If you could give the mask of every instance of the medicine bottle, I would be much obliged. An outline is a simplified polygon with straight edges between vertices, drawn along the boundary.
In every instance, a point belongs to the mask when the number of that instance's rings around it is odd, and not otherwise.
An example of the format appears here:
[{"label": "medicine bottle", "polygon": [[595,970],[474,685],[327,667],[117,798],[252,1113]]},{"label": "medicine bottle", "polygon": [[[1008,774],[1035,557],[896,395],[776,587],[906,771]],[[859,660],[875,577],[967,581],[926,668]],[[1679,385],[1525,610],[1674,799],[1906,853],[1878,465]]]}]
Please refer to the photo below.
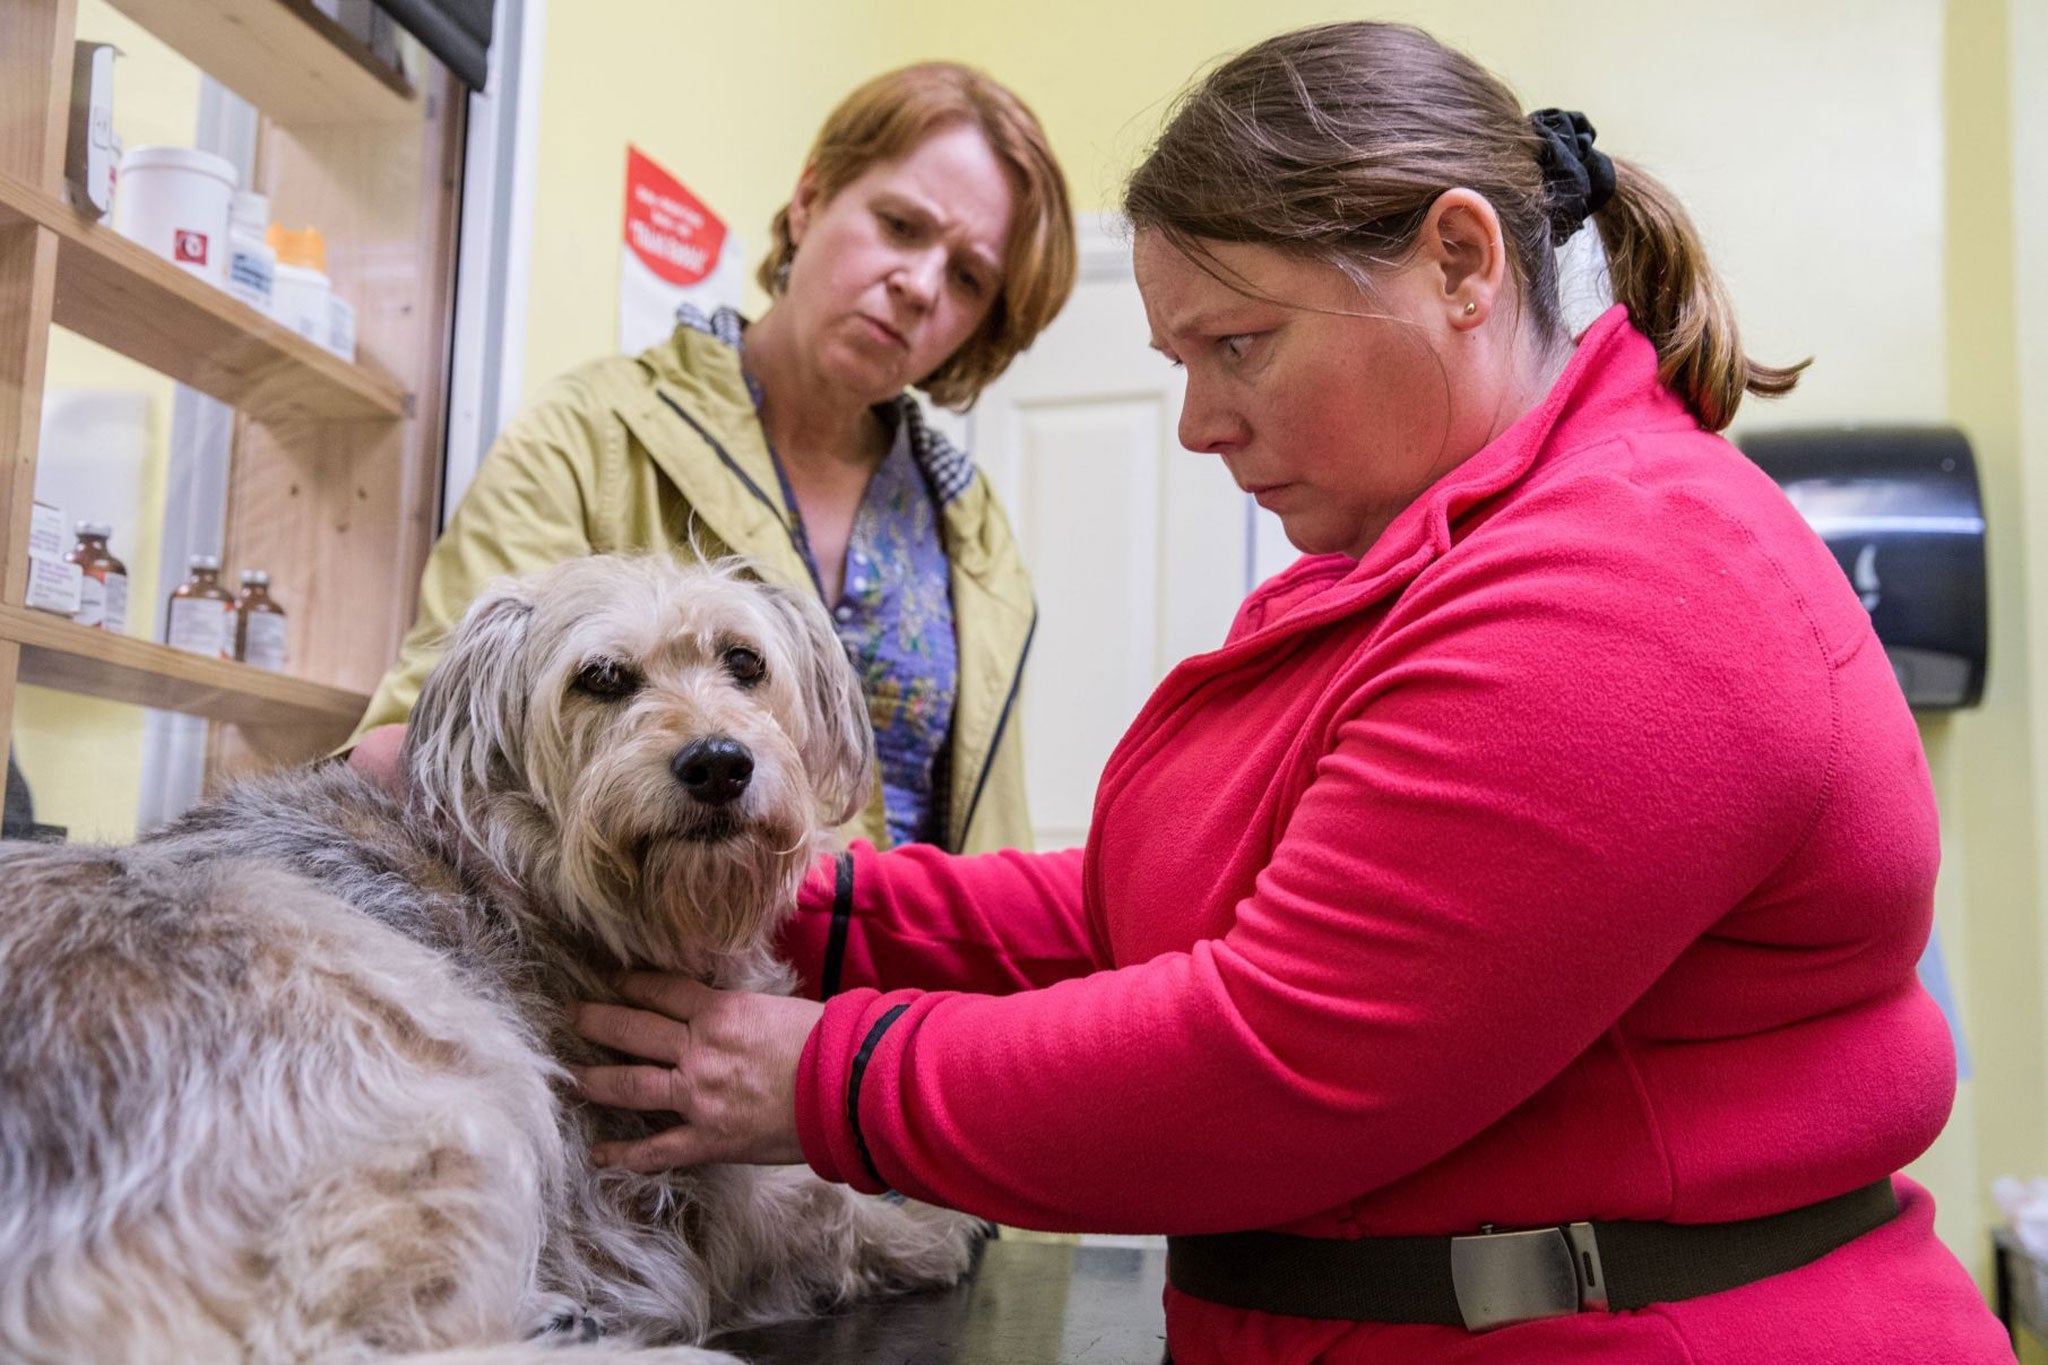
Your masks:
[{"label": "medicine bottle", "polygon": [[128,596],[128,577],[125,565],[108,550],[107,542],[112,528],[105,523],[79,522],[76,526],[76,543],[65,559],[79,566],[82,572],[80,609],[73,618],[78,624],[119,633],[125,631]]},{"label": "medicine bottle", "polygon": [[281,672],[285,667],[286,645],[286,612],[268,594],[269,579],[266,571],[251,569],[243,571],[240,577],[242,589],[236,605],[235,658],[256,667]]},{"label": "medicine bottle", "polygon": [[268,198],[259,194],[240,192],[231,201],[228,241],[227,292],[266,315],[272,311],[278,255],[266,239],[268,225]]},{"label": "medicine bottle", "polygon": [[231,659],[234,642],[235,606],[233,597],[219,584],[219,558],[209,555],[195,555],[189,558],[188,578],[172,592],[168,603],[165,642],[174,648],[219,659]]},{"label": "medicine bottle", "polygon": [[267,229],[266,240],[275,253],[276,263],[271,312],[276,321],[322,346],[328,346],[332,333],[331,282],[325,273],[326,255],[323,237],[317,229],[290,230],[273,221]]}]

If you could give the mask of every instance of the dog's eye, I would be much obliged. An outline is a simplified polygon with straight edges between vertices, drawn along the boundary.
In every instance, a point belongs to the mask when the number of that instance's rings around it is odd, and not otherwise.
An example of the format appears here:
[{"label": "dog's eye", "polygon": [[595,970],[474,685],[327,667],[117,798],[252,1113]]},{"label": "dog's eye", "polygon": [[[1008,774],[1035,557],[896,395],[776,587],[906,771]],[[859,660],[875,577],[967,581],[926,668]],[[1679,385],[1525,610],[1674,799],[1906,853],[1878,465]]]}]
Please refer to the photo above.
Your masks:
[{"label": "dog's eye", "polygon": [[614,660],[602,659],[584,665],[575,679],[575,690],[601,700],[616,700],[627,696],[637,690],[641,683],[639,675]]},{"label": "dog's eye", "polygon": [[765,672],[765,664],[759,653],[749,647],[736,645],[725,650],[722,659],[729,673],[741,687],[750,687],[761,680]]}]

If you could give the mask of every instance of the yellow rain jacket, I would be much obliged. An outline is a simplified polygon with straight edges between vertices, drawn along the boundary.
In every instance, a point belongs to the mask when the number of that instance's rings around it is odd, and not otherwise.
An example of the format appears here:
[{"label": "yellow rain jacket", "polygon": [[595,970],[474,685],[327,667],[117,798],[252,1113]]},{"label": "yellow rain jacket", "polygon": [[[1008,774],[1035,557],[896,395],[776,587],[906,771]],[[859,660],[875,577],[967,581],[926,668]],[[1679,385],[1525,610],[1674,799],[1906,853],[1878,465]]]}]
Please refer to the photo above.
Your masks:
[{"label": "yellow rain jacket", "polygon": [[[482,586],[495,577],[528,573],[583,554],[666,550],[680,557],[744,555],[784,585],[816,591],[793,537],[793,522],[735,350],[710,334],[680,325],[669,340],[637,356],[601,359],[557,379],[502,432],[426,564],[416,621],[356,731],[405,720],[450,630]],[[922,465],[944,469],[939,526],[950,569],[958,658],[958,691],[948,754],[945,847],[959,853],[1030,847],[1017,695],[1036,617],[1027,571],[987,479],[922,422],[909,398],[901,400]],[[879,780],[868,807],[843,833],[887,846]]]}]

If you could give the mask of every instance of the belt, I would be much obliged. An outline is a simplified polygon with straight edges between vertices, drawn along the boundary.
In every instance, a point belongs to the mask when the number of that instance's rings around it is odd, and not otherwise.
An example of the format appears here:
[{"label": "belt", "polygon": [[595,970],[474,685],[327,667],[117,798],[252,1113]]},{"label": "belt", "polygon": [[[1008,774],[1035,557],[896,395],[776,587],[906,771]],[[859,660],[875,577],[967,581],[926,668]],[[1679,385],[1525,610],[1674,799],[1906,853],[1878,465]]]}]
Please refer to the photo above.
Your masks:
[{"label": "belt", "polygon": [[1583,1222],[1518,1231],[1484,1230],[1477,1235],[1325,1239],[1262,1231],[1167,1238],[1167,1281],[1180,1293],[1227,1306],[1305,1318],[1460,1326],[1474,1332],[1582,1312],[1633,1309],[1725,1291],[1803,1266],[1894,1218],[1899,1208],[1888,1178],[1816,1204],[1749,1220],[1708,1224],[1627,1221]]}]

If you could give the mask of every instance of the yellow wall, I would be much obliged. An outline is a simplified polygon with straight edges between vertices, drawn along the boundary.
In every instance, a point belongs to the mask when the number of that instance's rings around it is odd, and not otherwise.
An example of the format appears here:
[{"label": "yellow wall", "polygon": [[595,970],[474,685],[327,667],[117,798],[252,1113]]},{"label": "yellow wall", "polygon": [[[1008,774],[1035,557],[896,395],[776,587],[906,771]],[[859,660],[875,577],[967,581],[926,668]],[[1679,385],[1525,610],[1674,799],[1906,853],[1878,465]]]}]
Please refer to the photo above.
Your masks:
[{"label": "yellow wall", "polygon": [[[2013,4],[2009,70],[2012,84],[2014,210],[2011,221],[2029,243],[2039,243],[2042,223],[2048,220],[2048,7],[2022,0]],[[2048,471],[2048,269],[2036,251],[2015,254],[2013,297],[2018,336],[2019,459],[2034,475],[2026,510],[2028,526],[2048,526],[2048,488],[2043,488],[2043,471]],[[2026,1080],[2037,1084],[2044,1069],[2044,1033],[2039,982],[2048,978],[2038,914],[2031,905],[2012,908],[1993,931],[2001,935],[2012,926],[2014,940],[2030,950],[2035,973],[2024,982],[2027,1008],[2010,1019],[1988,1011],[1980,1029],[2016,1037],[2030,1072]],[[2048,630],[2039,625],[2042,606],[2048,606],[2048,556],[2034,555],[2029,566],[2029,601],[2036,605],[2035,628],[2022,637],[2032,646],[2031,675],[2037,679],[2048,675],[2040,655],[2048,648]],[[2010,1144],[2018,1163],[2043,1164],[2043,1105],[2037,1102],[2023,1140]],[[2048,843],[2038,819],[2028,838],[2007,847],[2014,854],[2032,847],[2039,887],[2039,860],[2048,854]],[[2033,727],[2036,810],[2044,787],[2042,773],[2043,719],[2037,716]],[[2048,1348],[2029,1357],[2036,1361],[2048,1360]],[[1998,951],[1987,941],[1986,953]]]},{"label": "yellow wall", "polygon": [[1962,0],[1949,6],[1945,47],[1947,172],[1946,317],[1950,414],[1970,434],[1977,452],[1989,526],[1993,657],[1982,709],[1922,727],[1943,803],[1945,859],[1938,918],[1962,1000],[1976,1068],[1941,1144],[1922,1165],[1944,1173],[1951,1221],[1965,1201],[1988,1220],[1988,1182],[2002,1173],[2033,1173],[2041,1168],[2048,1111],[2036,912],[2040,883],[2031,846],[2037,822],[2033,665],[2019,643],[2030,635],[2023,532],[2023,468],[2017,427],[2011,96],[2006,4],[2001,0]]},{"label": "yellow wall", "polygon": [[2048,266],[2014,260],[2014,154],[2031,144],[2035,173],[2020,178],[2019,224],[2047,222],[2048,18],[2029,0],[1820,0],[1792,7],[1760,0],[1621,6],[1585,0],[1439,0],[1386,7],[1293,0],[1046,1],[1024,8],[925,0],[707,8],[616,2],[549,9],[525,388],[612,347],[623,145],[635,140],[697,189],[757,250],[819,116],[860,77],[912,59],[947,56],[979,64],[1018,90],[1040,113],[1085,211],[1114,208],[1120,180],[1151,138],[1171,97],[1200,66],[1276,30],[1338,17],[1406,18],[1462,46],[1511,81],[1528,107],[1557,104],[1586,110],[1607,148],[1648,165],[1686,200],[1735,296],[1751,350],[1767,359],[1816,358],[1797,395],[1777,405],[1752,404],[1744,423],[1958,419],[1978,440],[1992,522],[1995,660],[1983,709],[1924,727],[1943,812],[1947,855],[1936,911],[1971,1029],[1978,1079],[1963,1086],[1952,1128],[1914,1172],[1936,1191],[1943,1235],[1981,1273],[1990,1177],[2048,1169],[2048,1029],[2039,995],[2045,945],[2034,914],[2048,845],[2037,800],[2048,744],[2029,678],[2048,674],[2027,649],[2048,649],[2048,632],[2032,631],[2028,576],[2048,573],[2023,553],[2022,521],[2048,525],[2048,485],[2023,470],[2048,468]]},{"label": "yellow wall", "polygon": [[[2010,655],[2024,655],[2027,677],[2048,680],[2048,557],[2027,546],[2026,529],[2048,526],[2048,267],[2038,251],[2043,222],[2048,222],[2048,8],[2036,0],[2007,0],[2007,63],[2011,196],[2006,225],[2011,273],[2006,310],[1992,314],[2011,323],[2015,424],[2005,457],[2024,471],[2025,495],[2017,510],[1999,509],[2008,544],[1999,561],[2023,565],[2024,619],[2008,638]],[[1973,865],[1973,886],[1986,881],[2003,892],[1996,917],[1985,916],[1973,959],[2003,963],[2009,953],[2025,964],[2011,970],[2011,983],[1994,996],[1980,991],[1977,1031],[1996,1047],[2014,1049],[2006,1071],[2028,1106],[2008,1105],[2010,1129],[1982,1124],[2001,1164],[1985,1171],[2042,1170],[2048,1142],[2048,1107],[2040,1088],[2048,1063],[2048,1024],[2044,1024],[2040,982],[2048,978],[2048,953],[2037,907],[2048,853],[2048,708],[2038,682],[2030,694],[2032,777],[2029,828],[2013,831]],[[1970,775],[1981,806],[1994,805],[1998,792],[1982,775]],[[2010,886],[2030,872],[2035,899],[2023,903]],[[1982,739],[1978,752],[2015,739],[1999,732]],[[1953,357],[1957,372],[1977,362],[1975,351]],[[2037,1350],[2030,1359],[2048,1361],[2048,1350]]]},{"label": "yellow wall", "polygon": [[[68,827],[73,839],[124,840],[133,836],[139,791],[144,713],[138,708],[33,687],[18,693],[14,718],[14,754],[32,789],[38,822]],[[140,525],[116,527],[112,546],[130,571],[129,631],[145,636],[150,629],[155,598],[173,386],[167,377],[60,328],[51,333],[46,388],[133,389],[149,396],[150,436]],[[79,40],[113,42],[122,54],[116,61],[114,126],[125,147],[152,144],[193,145],[201,84],[198,70],[102,0],[79,0],[77,26]]]}]

